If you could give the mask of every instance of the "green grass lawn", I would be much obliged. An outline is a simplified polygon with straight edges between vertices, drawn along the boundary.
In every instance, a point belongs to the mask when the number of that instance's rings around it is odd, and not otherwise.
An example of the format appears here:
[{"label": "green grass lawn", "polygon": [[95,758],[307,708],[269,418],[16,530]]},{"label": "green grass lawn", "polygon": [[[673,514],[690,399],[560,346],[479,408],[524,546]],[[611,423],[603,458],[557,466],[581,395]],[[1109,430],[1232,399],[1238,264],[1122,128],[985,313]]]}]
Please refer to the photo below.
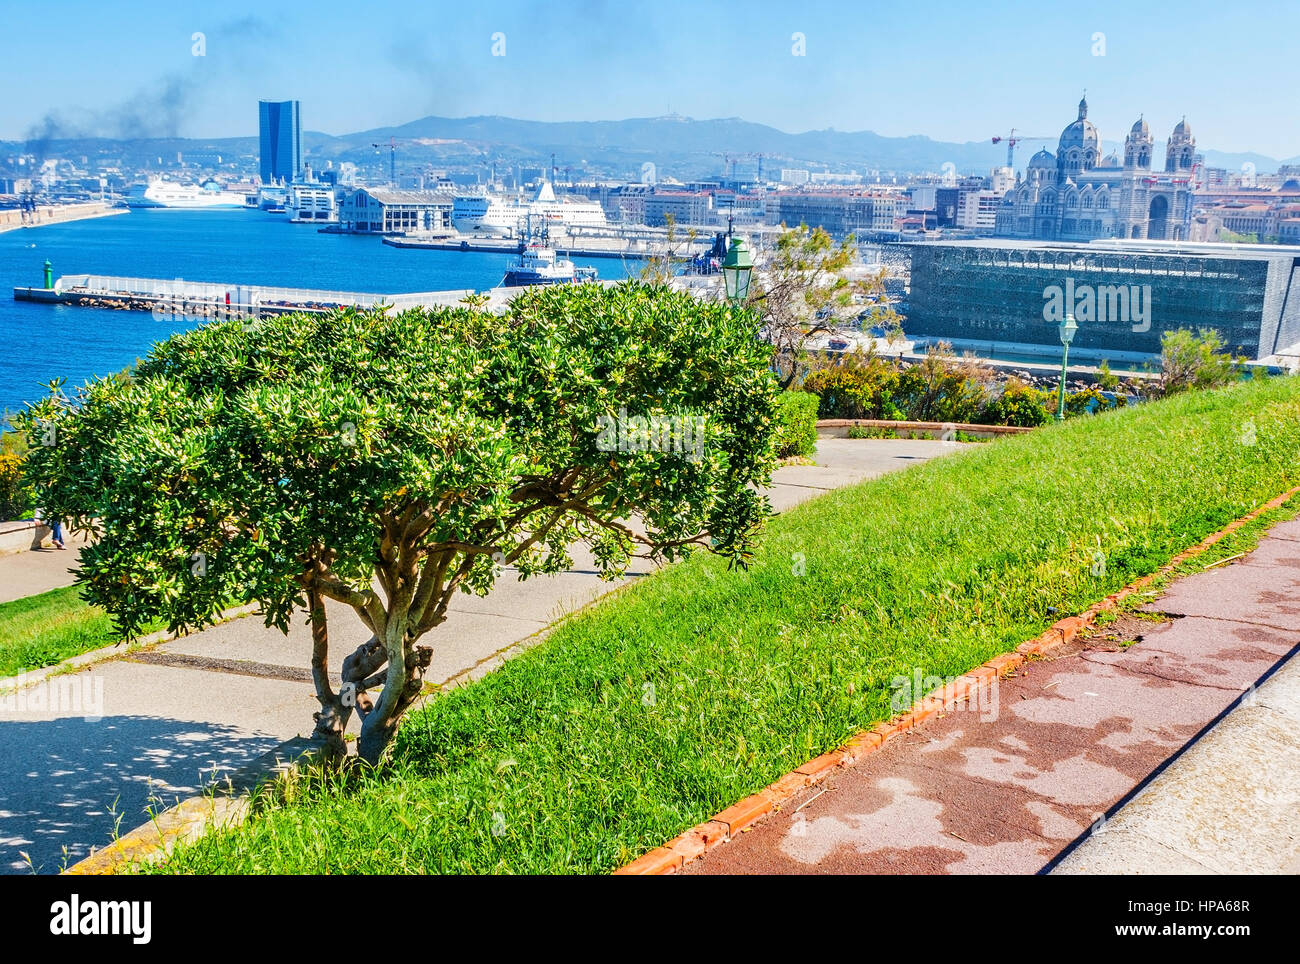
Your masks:
[{"label": "green grass lawn", "polygon": [[72,656],[118,642],[122,639],[113,628],[110,618],[103,610],[90,606],[81,599],[76,586],[68,586],[37,595],[0,604],[0,677],[11,676],[19,672],[52,665]]},{"label": "green grass lawn", "polygon": [[749,572],[728,571],[716,558],[699,556],[640,581],[566,621],[544,642],[482,680],[436,699],[403,725],[392,765],[375,778],[302,781],[244,825],[179,848],[160,872],[603,872],[612,870],[889,715],[894,676],[956,676],[1168,561],[1174,554],[1300,481],[1300,378],[1252,381],[1224,391],[1185,395],[1011,437],[816,499],[775,519]]}]

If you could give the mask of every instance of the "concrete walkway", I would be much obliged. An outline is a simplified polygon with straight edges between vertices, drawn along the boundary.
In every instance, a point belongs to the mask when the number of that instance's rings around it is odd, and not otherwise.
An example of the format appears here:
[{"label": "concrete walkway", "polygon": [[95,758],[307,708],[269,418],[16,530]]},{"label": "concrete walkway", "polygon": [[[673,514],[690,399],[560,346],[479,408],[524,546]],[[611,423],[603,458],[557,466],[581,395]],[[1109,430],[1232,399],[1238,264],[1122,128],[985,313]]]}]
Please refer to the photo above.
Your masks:
[{"label": "concrete walkway", "polygon": [[75,580],[70,570],[77,566],[81,547],[85,545],[85,538],[65,532],[65,550],[54,549],[47,537],[40,549],[23,551],[0,556],[0,603],[42,593],[71,584]]},{"label": "concrete walkway", "polygon": [[[310,732],[315,704],[309,679],[310,635],[304,621],[296,621],[287,637],[263,626],[257,617],[247,617],[55,680],[66,689],[64,710],[0,706],[0,871],[21,872],[27,868],[24,851],[40,873],[61,870],[66,846],[69,864],[109,841],[119,813],[123,832],[141,823],[151,801],[163,807],[197,791],[204,782],[248,762],[286,739]],[[486,598],[459,594],[447,622],[428,638],[436,653],[426,679],[437,683],[482,675],[524,646],[549,623],[620,585],[599,582],[589,558],[577,554],[571,571],[522,583],[506,575]],[[827,490],[916,464],[960,448],[942,441],[821,439],[815,466],[792,466],[778,470],[770,497],[778,512]],[[337,673],[342,656],[369,635],[350,609],[330,604],[333,670]],[[0,587],[7,584],[31,554],[0,558]],[[635,579],[651,570],[640,560],[626,578]],[[51,689],[36,686],[20,693],[48,695]],[[83,703],[67,705],[78,694]]]},{"label": "concrete walkway", "polygon": [[1053,869],[1056,874],[1283,874],[1300,875],[1300,657],[1292,657],[1255,691],[1109,819],[1097,823],[1087,837]]},{"label": "concrete walkway", "polygon": [[993,701],[930,720],[788,801],[781,810],[684,868],[685,873],[1035,873],[1049,867],[1075,840],[1089,838],[1059,866],[1062,872],[1295,872],[1300,855],[1300,738],[1296,734],[1300,691],[1300,660],[1294,660],[1252,697],[1256,704],[1233,713],[1112,818],[1105,817],[1116,804],[1192,741],[1300,646],[1300,519],[1276,525],[1248,557],[1179,580],[1145,608],[1168,617],[1157,621],[1128,616],[1092,638],[999,682]]}]

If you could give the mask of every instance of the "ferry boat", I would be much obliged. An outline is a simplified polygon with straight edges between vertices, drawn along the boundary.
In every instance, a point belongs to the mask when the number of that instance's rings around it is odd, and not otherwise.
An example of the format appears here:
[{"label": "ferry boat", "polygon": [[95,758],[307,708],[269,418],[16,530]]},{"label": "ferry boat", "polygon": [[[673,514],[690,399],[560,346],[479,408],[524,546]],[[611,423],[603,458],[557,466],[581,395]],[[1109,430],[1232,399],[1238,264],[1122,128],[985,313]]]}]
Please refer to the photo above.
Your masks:
[{"label": "ferry boat", "polygon": [[146,185],[135,185],[125,200],[129,208],[244,208],[247,202],[244,194],[224,190],[217,182],[209,180],[199,185],[178,183],[159,178],[151,181]]},{"label": "ferry boat", "polygon": [[543,227],[540,237],[534,241],[530,229],[522,244],[518,262],[506,271],[501,285],[508,287],[572,283],[596,279],[597,274],[593,267],[576,267],[571,260],[557,258],[555,250],[549,246],[547,230]]},{"label": "ferry boat", "polygon": [[288,187],[288,197],[284,208],[293,223],[335,223],[339,221],[338,205],[332,185],[311,181],[295,182]]},{"label": "ferry boat", "polygon": [[521,233],[522,225],[531,219],[545,223],[556,233],[564,233],[573,228],[602,228],[608,226],[604,211],[599,203],[585,199],[557,198],[550,182],[543,182],[533,200],[527,201],[484,194],[462,195],[453,199],[452,224],[461,233],[479,235],[514,236]]}]

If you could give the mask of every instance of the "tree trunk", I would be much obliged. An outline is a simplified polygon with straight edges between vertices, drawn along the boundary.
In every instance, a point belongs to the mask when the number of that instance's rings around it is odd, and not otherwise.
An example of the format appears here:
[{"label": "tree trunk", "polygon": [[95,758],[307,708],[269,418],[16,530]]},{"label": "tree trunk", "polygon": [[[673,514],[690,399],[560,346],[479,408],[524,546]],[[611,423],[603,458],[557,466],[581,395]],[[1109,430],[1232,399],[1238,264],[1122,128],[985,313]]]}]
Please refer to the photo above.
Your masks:
[{"label": "tree trunk", "polygon": [[311,668],[316,695],[322,709],[313,715],[317,723],[312,738],[323,743],[323,757],[327,763],[339,765],[347,755],[345,731],[352,709],[331,687],[328,671],[328,630],[324,598],[313,588],[309,588],[307,593],[312,631],[313,645]]}]

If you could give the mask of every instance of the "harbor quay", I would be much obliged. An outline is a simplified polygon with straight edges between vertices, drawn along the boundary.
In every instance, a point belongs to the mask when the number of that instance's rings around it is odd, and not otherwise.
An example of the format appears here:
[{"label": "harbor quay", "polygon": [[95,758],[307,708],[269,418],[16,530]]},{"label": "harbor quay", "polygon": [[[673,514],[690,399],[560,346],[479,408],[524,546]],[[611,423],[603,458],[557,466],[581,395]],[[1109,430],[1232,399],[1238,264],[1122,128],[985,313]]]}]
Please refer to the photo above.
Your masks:
[{"label": "harbor quay", "polygon": [[189,317],[212,318],[252,317],[299,312],[321,312],[345,307],[370,308],[385,304],[396,310],[421,306],[453,305],[474,292],[470,289],[388,294],[204,282],[181,279],[165,279],[96,275],[71,275],[61,277],[43,287],[15,287],[13,293],[15,301],[73,305],[83,307],[149,311],[159,318]]},{"label": "harbor quay", "polygon": [[67,204],[39,204],[30,209],[13,208],[0,210],[0,232],[122,214],[126,214],[129,209],[122,207],[115,207],[104,201]]}]

